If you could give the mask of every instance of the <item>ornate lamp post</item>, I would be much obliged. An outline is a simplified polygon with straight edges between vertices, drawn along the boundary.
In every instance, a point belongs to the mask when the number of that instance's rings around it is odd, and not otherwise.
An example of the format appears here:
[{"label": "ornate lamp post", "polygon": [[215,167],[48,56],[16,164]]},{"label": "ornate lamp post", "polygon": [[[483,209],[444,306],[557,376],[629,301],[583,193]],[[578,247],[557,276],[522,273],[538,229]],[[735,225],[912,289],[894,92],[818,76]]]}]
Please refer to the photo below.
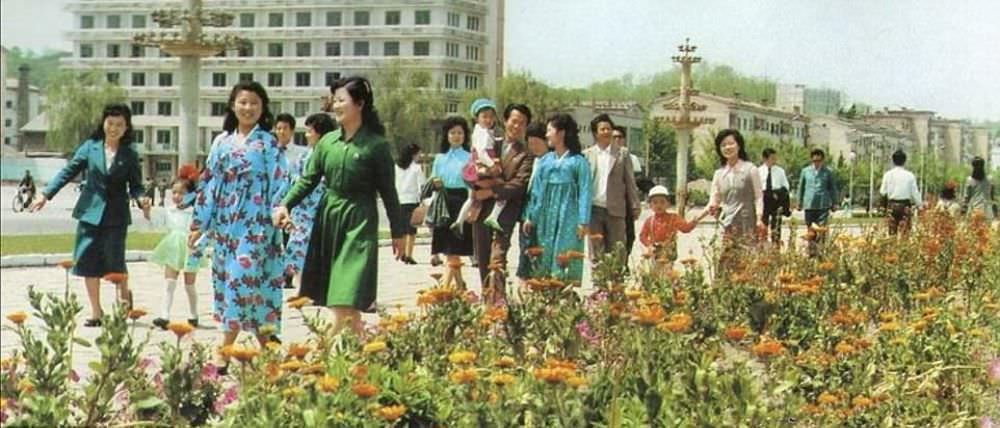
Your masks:
[{"label": "ornate lamp post", "polygon": [[246,44],[248,40],[229,34],[205,34],[202,27],[227,27],[235,20],[232,14],[214,11],[204,11],[201,0],[186,0],[186,7],[182,9],[165,9],[153,11],[152,18],[159,26],[159,30],[136,35],[133,39],[136,44],[156,47],[169,54],[180,58],[180,112],[181,120],[178,152],[179,164],[193,163],[196,159],[198,135],[198,114],[200,62],[201,58],[215,55],[226,49],[238,47]]},{"label": "ornate lamp post", "polygon": [[676,204],[679,214],[683,216],[686,208],[687,190],[688,161],[691,137],[691,130],[701,125],[714,123],[714,118],[694,117],[690,113],[703,111],[707,108],[705,105],[696,103],[690,100],[691,95],[697,95],[698,91],[693,88],[691,76],[691,65],[701,61],[701,57],[691,55],[698,47],[690,44],[687,37],[684,44],[677,47],[681,54],[672,57],[673,61],[681,64],[681,79],[678,97],[663,106],[667,111],[677,111],[677,115],[669,115],[663,119],[675,128],[677,137],[676,178]]}]

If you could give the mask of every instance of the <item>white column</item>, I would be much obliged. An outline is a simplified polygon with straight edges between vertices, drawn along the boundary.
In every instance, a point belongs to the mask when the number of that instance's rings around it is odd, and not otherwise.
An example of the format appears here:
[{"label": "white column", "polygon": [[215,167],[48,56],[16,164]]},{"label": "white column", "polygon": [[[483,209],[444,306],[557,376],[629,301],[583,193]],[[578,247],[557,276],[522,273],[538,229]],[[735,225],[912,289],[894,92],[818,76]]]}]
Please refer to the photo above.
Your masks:
[{"label": "white column", "polygon": [[194,163],[197,156],[199,104],[199,68],[200,58],[196,56],[182,56],[180,60],[181,77],[180,82],[180,111],[181,121],[178,148],[178,157],[179,165]]}]

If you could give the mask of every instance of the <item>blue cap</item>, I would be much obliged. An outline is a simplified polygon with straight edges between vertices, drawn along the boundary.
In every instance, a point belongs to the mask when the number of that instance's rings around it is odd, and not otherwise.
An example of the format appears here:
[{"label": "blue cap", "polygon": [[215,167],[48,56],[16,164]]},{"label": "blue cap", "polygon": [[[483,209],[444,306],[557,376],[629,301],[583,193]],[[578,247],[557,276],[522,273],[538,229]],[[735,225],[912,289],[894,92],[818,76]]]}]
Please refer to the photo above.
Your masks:
[{"label": "blue cap", "polygon": [[471,105],[470,111],[473,117],[476,117],[481,110],[488,108],[492,109],[496,112],[496,107],[495,103],[491,100],[487,98],[479,98],[474,101]]}]

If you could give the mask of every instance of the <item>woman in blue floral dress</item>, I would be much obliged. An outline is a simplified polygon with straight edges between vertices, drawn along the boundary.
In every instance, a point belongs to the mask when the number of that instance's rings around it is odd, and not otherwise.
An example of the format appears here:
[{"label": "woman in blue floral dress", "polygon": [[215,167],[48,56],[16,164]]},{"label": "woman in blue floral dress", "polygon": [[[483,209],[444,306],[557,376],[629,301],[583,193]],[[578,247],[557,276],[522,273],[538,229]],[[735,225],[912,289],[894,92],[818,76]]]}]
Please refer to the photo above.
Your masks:
[{"label": "woman in blue floral dress", "polygon": [[269,131],[273,120],[264,88],[257,82],[240,82],[231,92],[223,126],[225,131],[215,139],[202,178],[202,186],[196,200],[188,245],[194,247],[202,234],[207,234],[214,246],[212,269],[215,315],[224,330],[224,345],[232,344],[241,330],[253,333],[263,345],[280,328],[283,291],[283,258],[281,254],[281,235],[271,220],[271,209],[279,203],[288,186],[286,174],[287,160],[280,153],[277,141]]},{"label": "woman in blue floral dress", "polygon": [[[313,228],[314,220],[317,208],[325,192],[325,185],[316,187],[298,206],[291,210],[292,225],[285,251],[285,274],[291,277],[297,276],[301,274],[306,257]],[[308,163],[316,144],[325,134],[334,131],[336,127],[331,117],[325,113],[318,113],[310,116],[305,120],[306,131],[305,136],[309,146],[298,165],[298,170],[293,172],[297,177],[303,175],[305,167]]]},{"label": "woman in blue floral dress", "polygon": [[538,165],[539,170],[533,172],[529,203],[524,222],[525,234],[534,231],[538,245],[544,249],[531,276],[536,277],[553,277],[570,281],[581,281],[583,268],[583,257],[570,257],[566,267],[560,266],[559,255],[567,256],[570,250],[582,255],[591,215],[591,174],[588,162],[581,152],[578,126],[571,116],[564,114],[556,114],[548,120],[546,136],[553,150],[543,156]]}]

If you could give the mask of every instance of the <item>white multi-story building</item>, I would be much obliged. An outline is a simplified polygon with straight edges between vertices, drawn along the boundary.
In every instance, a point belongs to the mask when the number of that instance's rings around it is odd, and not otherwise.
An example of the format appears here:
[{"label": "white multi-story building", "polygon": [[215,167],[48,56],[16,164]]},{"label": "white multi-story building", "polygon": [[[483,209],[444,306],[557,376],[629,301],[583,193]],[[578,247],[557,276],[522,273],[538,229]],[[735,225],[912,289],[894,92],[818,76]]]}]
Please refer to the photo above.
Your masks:
[{"label": "white multi-story building", "polygon": [[[6,149],[20,150],[18,145],[20,136],[18,128],[19,106],[19,98],[18,94],[20,81],[15,78],[9,78],[5,80],[2,100],[3,104],[3,113],[2,117],[3,125],[3,143],[6,153],[11,151]],[[27,112],[26,116],[29,121],[41,113],[43,98],[41,92],[38,87],[32,85],[28,85],[26,93],[27,99]]]},{"label": "white multi-story building", "polygon": [[[230,88],[240,80],[255,80],[267,87],[272,113],[289,112],[301,122],[307,115],[319,111],[330,82],[341,77],[360,74],[375,79],[380,68],[397,61],[408,70],[428,72],[433,87],[439,87],[446,93],[448,113],[465,111],[458,103],[461,91],[491,87],[503,71],[503,0],[252,0],[204,0],[205,9],[223,10],[236,16],[232,27],[207,30],[234,34],[249,40],[251,45],[202,60],[198,150],[203,157],[214,134],[219,131]],[[80,70],[98,69],[127,89],[147,176],[170,177],[176,169],[180,119],[179,60],[162,53],[158,48],[135,45],[132,38],[137,33],[155,31],[151,13],[158,9],[183,7],[184,1],[138,0],[73,0],[67,7],[74,17],[75,28],[67,34],[73,45],[73,55],[61,63],[66,68]],[[374,82],[377,103],[378,82]]]}]

